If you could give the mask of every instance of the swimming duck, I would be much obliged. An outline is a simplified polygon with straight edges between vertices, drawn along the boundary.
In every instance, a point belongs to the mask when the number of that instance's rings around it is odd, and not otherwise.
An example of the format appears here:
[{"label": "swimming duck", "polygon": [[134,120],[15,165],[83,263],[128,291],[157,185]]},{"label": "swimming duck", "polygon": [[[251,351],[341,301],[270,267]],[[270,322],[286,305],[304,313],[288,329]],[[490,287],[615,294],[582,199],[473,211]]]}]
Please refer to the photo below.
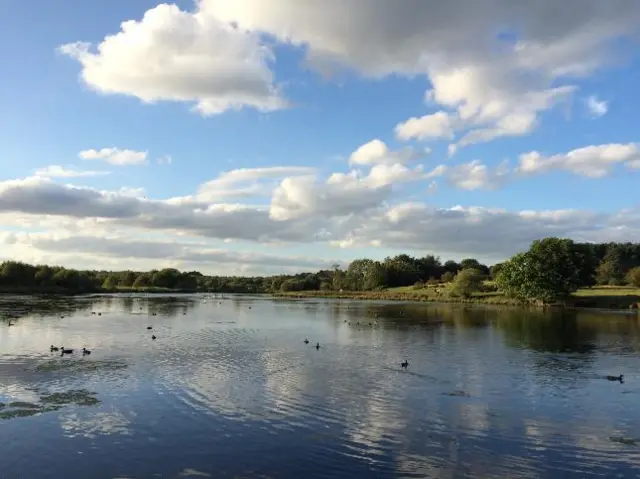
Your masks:
[{"label": "swimming duck", "polygon": [[83,355],[90,355],[91,353],[91,351],[86,349],[86,348],[83,347],[82,351]]},{"label": "swimming duck", "polygon": [[607,380],[612,381],[618,381],[623,382],[623,376],[622,374],[618,376],[609,375],[607,376]]},{"label": "swimming duck", "polygon": [[406,369],[407,368],[409,364],[407,360],[405,360],[405,361],[401,363],[401,367]]},{"label": "swimming duck", "polygon": [[307,344],[309,343],[309,340],[305,338],[304,343]]},{"label": "swimming duck", "polygon": [[156,336],[154,335],[152,335],[152,340],[156,340]]},{"label": "swimming duck", "polygon": [[147,326],[147,330],[151,330],[153,328],[151,326]]},{"label": "swimming duck", "polygon": [[58,351],[59,351],[59,348],[52,345],[50,347],[51,352]]},{"label": "swimming duck", "polygon": [[316,349],[319,349],[320,347],[319,343],[316,344]]},{"label": "swimming duck", "polygon": [[68,354],[73,354],[74,349],[66,349],[62,346],[60,347],[61,353],[61,355]]}]

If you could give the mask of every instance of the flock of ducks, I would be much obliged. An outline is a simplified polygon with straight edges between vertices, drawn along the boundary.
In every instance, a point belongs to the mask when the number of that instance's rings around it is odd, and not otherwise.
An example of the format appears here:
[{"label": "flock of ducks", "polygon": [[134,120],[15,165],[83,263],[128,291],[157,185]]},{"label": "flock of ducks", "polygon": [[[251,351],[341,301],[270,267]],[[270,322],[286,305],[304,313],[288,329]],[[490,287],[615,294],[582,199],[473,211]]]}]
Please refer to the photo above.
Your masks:
[{"label": "flock of ducks", "polygon": [[[74,353],[74,349],[70,348],[64,348],[64,346],[56,347],[58,346],[50,345],[50,352],[61,352],[60,356],[62,356]],[[81,352],[83,356],[90,355],[91,351],[83,347]],[[152,340],[156,340],[157,338],[154,333],[151,337]],[[153,330],[152,326],[147,326],[146,330]],[[102,315],[99,312],[98,315]],[[94,314],[96,313],[91,313]]]}]

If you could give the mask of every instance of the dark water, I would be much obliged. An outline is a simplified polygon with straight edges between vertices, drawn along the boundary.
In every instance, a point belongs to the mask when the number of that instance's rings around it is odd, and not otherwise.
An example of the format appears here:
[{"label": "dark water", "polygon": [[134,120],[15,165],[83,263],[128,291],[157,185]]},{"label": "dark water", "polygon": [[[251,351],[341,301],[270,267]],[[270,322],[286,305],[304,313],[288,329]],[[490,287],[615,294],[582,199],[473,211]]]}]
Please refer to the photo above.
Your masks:
[{"label": "dark water", "polygon": [[[577,477],[637,477],[640,471],[640,321],[636,315],[577,312],[556,315],[500,309],[468,309],[458,306],[411,305],[338,301],[273,301],[265,298],[231,297],[222,300],[195,296],[170,299],[140,296],[37,302],[23,298],[0,298],[0,310],[15,315],[13,327],[0,323],[0,478],[95,478],[262,477],[285,478],[318,477]],[[77,348],[74,356],[64,358],[47,350],[51,344]],[[606,381],[607,374],[624,374],[625,383]],[[83,346],[94,351],[89,357],[77,353]],[[405,357],[411,362],[407,372],[399,367]]]}]

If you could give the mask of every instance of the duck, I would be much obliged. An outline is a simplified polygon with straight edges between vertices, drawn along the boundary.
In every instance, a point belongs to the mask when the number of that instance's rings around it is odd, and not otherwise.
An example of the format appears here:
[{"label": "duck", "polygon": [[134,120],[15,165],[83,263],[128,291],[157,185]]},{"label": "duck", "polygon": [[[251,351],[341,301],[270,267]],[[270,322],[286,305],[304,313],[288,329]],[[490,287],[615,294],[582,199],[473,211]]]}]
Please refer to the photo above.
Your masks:
[{"label": "duck", "polygon": [[91,353],[91,351],[86,349],[86,348],[83,347],[82,351],[83,355],[90,355]]},{"label": "duck", "polygon": [[307,344],[309,343],[309,340],[305,338],[304,343]]},{"label": "duck", "polygon": [[152,330],[152,326],[147,326],[147,330]]},{"label": "duck", "polygon": [[401,363],[401,367],[406,369],[406,367],[407,369],[409,364],[407,360],[405,360],[405,361]]},{"label": "duck", "polygon": [[66,349],[62,346],[60,347],[61,353],[61,355],[68,354],[73,354],[74,349]]},{"label": "duck", "polygon": [[152,335],[152,340],[156,340],[156,336],[154,335]]},{"label": "duck", "polygon": [[50,347],[51,352],[55,352],[59,351],[59,348],[52,345]]},{"label": "duck", "polygon": [[8,324],[9,328],[10,326],[14,326],[15,324],[16,323],[9,322]]},{"label": "duck", "polygon": [[316,348],[317,350],[320,349],[320,346],[318,342],[316,345]]},{"label": "duck", "polygon": [[605,378],[610,381],[616,381],[623,382],[623,375],[621,374],[618,376],[609,375]]}]

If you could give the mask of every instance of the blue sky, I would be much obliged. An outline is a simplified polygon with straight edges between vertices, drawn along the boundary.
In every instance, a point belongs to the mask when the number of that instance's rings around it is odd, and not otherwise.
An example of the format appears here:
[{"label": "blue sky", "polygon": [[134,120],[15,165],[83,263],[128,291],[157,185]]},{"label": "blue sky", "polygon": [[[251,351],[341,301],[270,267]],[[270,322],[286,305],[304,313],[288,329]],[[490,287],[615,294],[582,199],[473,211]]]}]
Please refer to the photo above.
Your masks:
[{"label": "blue sky", "polygon": [[640,165],[636,126],[640,5],[623,0],[582,2],[578,13],[568,2],[549,19],[550,1],[522,7],[503,0],[458,0],[435,7],[427,2],[325,2],[273,0],[268,10],[259,0],[178,2],[172,5],[143,0],[89,3],[69,0],[21,2],[9,0],[0,19],[0,53],[5,67],[0,90],[0,140],[3,150],[0,178],[0,238],[3,258],[101,268],[174,266],[220,273],[264,274],[314,269],[364,256],[379,258],[399,252],[440,255],[443,259],[473,256],[492,263],[523,249],[534,238],[555,234],[583,241],[624,241],[637,239],[640,225],[636,195]]}]

